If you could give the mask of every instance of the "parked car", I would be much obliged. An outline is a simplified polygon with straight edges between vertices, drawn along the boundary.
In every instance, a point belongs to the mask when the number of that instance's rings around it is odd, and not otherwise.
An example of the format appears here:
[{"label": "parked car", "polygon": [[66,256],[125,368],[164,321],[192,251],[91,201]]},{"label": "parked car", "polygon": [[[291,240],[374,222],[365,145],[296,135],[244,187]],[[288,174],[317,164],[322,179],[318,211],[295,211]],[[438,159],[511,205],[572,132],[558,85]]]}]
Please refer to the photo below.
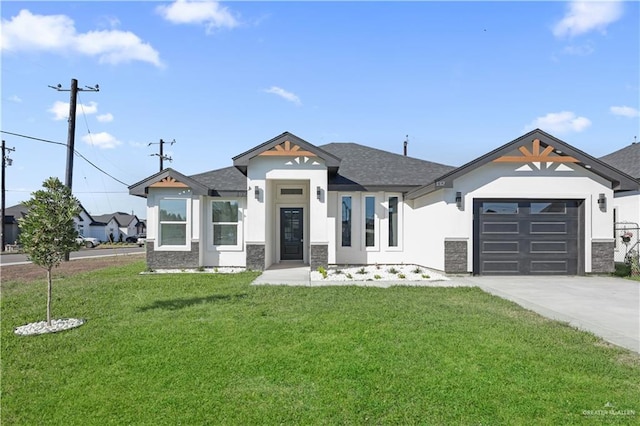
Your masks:
[{"label": "parked car", "polygon": [[139,247],[142,247],[146,242],[146,234],[140,234],[136,242]]},{"label": "parked car", "polygon": [[100,242],[97,238],[80,236],[76,238],[76,242],[80,245],[82,245],[87,248],[93,248],[99,245],[101,243]]},{"label": "parked car", "polygon": [[136,234],[126,237],[125,242],[130,243],[137,243],[138,239],[142,237],[143,238],[147,236],[144,234]]}]

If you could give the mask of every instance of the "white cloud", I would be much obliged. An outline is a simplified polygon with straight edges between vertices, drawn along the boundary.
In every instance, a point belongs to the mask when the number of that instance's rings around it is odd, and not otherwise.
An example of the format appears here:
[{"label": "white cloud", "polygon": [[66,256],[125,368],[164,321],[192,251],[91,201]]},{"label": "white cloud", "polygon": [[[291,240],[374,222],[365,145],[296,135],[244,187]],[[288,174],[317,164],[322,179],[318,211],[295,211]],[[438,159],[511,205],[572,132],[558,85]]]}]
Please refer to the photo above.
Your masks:
[{"label": "white cloud", "polygon": [[553,27],[553,34],[557,37],[571,37],[597,30],[604,33],[607,26],[620,18],[623,13],[623,5],[621,1],[615,0],[607,1],[574,1],[569,4],[565,16]]},{"label": "white cloud", "polygon": [[[68,119],[70,110],[70,105],[68,102],[56,101],[53,105],[48,111],[54,114],[54,120],[64,120]],[[92,101],[87,104],[80,104],[82,103],[76,105],[76,116],[82,114],[88,115],[97,113],[98,104]]]},{"label": "white cloud", "polygon": [[100,122],[109,122],[113,121],[114,118],[112,114],[110,113],[105,113],[107,114],[103,114],[96,116],[96,119]]},{"label": "white cloud", "polygon": [[298,96],[291,92],[286,91],[286,90],[276,86],[272,86],[271,88],[263,90],[267,93],[274,94],[281,97],[286,100],[295,104],[299,106],[302,104]]},{"label": "white cloud", "polygon": [[64,15],[35,15],[24,9],[9,20],[2,19],[2,32],[1,47],[3,51],[40,51],[62,53],[66,54],[72,52],[97,57],[100,63],[106,63],[115,64],[136,61],[148,62],[158,67],[162,66],[158,52],[149,44],[144,42],[136,35],[127,31],[113,30],[91,31],[84,33],[77,33],[72,19]]},{"label": "white cloud", "polygon": [[615,115],[632,118],[639,117],[640,117],[640,112],[639,110],[632,107],[624,106],[611,106],[610,108],[610,112]]},{"label": "white cloud", "polygon": [[217,1],[206,0],[202,1],[178,0],[167,6],[158,6],[156,10],[165,20],[175,24],[192,24],[205,25],[208,32],[221,28],[233,28],[239,25],[238,21],[226,7],[222,7]]},{"label": "white cloud", "polygon": [[91,133],[86,135],[82,137],[82,140],[89,145],[98,147],[102,149],[111,149],[116,147],[122,144],[122,143],[109,133],[105,132],[95,133],[96,134]]},{"label": "white cloud", "polygon": [[13,95],[9,97],[8,100],[15,103],[22,103],[23,100],[18,96],[17,95]]},{"label": "white cloud", "polygon": [[526,126],[525,127],[525,131],[537,128],[553,133],[581,132],[590,126],[591,122],[588,118],[576,116],[575,113],[568,111],[561,111],[563,112],[549,113],[543,116],[537,118]]}]

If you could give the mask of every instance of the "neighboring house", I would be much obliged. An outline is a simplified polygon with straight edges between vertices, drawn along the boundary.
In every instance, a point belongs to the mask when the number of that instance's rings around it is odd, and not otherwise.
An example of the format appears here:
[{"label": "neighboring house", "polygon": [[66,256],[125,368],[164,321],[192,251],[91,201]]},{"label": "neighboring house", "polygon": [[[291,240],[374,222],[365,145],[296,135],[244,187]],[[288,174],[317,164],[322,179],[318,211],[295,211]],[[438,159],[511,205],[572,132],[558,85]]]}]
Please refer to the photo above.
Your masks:
[{"label": "neighboring house", "polygon": [[102,227],[99,232],[101,237],[95,237],[107,242],[112,235],[114,241],[124,241],[127,237],[137,235],[145,232],[146,226],[144,222],[138,219],[136,215],[122,212],[116,212],[116,213],[94,216],[94,219],[101,224]]},{"label": "neighboring house", "polygon": [[[25,216],[29,210],[23,204],[19,204],[5,209],[5,240],[6,244],[16,244],[19,239],[19,235],[20,231],[19,226],[18,219]],[[87,237],[94,237],[99,238],[94,235],[96,223],[92,217],[82,205],[80,205],[81,209],[80,213],[74,220],[74,226],[79,235]]]},{"label": "neighboring house", "polygon": [[576,274],[612,272],[614,241],[611,231],[614,210],[609,207],[616,191],[638,191],[638,180],[542,131],[534,130],[458,168],[403,156],[352,143],[333,143],[319,147],[286,132],[233,158],[233,166],[190,176],[168,168],[129,187],[130,194],[147,198],[147,263],[150,268],[188,268],[220,266],[244,266],[258,271],[287,260],[301,261],[315,268],[335,264],[416,264],[452,273],[495,274]]},{"label": "neighboring house", "polygon": [[19,219],[25,216],[27,212],[27,208],[23,204],[19,204],[5,209],[4,226],[4,232],[5,244],[14,245],[18,243],[19,235],[20,232],[18,219]]},{"label": "neighboring house", "polygon": [[[620,261],[624,260],[624,256],[627,248],[620,242],[621,233],[628,229],[635,234],[632,242],[638,241],[640,230],[631,228],[640,226],[640,191],[636,190],[634,191],[619,191],[615,194],[612,206],[614,210],[614,220],[618,223],[616,235],[616,260]],[[640,181],[640,144],[635,142],[600,159]]]}]

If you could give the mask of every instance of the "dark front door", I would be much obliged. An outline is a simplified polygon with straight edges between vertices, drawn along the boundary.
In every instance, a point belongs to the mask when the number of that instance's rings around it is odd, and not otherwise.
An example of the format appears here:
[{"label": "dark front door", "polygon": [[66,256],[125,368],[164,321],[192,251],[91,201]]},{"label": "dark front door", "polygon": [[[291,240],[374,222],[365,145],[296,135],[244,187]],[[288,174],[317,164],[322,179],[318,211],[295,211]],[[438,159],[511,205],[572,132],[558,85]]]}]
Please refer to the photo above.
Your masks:
[{"label": "dark front door", "polygon": [[303,208],[280,208],[280,256],[281,260],[303,260]]}]

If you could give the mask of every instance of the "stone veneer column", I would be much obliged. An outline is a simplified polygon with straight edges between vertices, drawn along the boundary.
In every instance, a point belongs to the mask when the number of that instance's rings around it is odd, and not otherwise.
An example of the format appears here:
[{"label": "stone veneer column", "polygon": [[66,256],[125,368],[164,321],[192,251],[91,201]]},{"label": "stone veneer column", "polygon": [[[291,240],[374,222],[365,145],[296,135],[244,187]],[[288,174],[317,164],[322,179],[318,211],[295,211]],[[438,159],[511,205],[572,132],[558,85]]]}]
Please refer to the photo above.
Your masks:
[{"label": "stone veneer column", "polygon": [[310,244],[310,268],[312,271],[317,269],[319,267],[328,268],[328,244]]},{"label": "stone veneer column", "polygon": [[615,243],[613,239],[604,239],[598,240],[594,239],[592,242],[592,248],[591,252],[592,262],[591,273],[597,274],[601,274],[614,272],[615,269],[614,258]]},{"label": "stone veneer column", "polygon": [[155,251],[155,242],[147,240],[146,244],[146,251],[147,267],[150,269],[178,269],[195,268],[199,267],[199,242],[191,242],[191,246],[190,251]]},{"label": "stone veneer column", "polygon": [[468,273],[467,263],[468,255],[468,240],[465,238],[445,238],[444,247],[444,251],[445,257],[444,261],[445,273]]},{"label": "stone veneer column", "polygon": [[246,243],[246,268],[250,270],[261,271],[265,269],[265,244]]}]

